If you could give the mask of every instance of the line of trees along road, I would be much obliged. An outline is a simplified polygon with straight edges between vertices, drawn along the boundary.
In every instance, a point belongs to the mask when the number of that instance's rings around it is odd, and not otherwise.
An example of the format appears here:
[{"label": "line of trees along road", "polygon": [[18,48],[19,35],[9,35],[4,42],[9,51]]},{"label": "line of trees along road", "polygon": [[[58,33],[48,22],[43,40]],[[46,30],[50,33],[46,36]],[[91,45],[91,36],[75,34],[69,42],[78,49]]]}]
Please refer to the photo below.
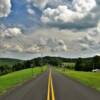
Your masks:
[{"label": "line of trees along road", "polygon": [[100,56],[96,56],[92,58],[82,59],[84,58],[79,58],[77,61],[75,66],[75,70],[80,71],[92,71],[94,69],[100,69]]},{"label": "line of trees along road", "polygon": [[6,65],[8,64],[4,65],[0,65],[0,75],[2,75],[12,72],[20,70],[29,68],[33,67],[42,66],[47,64],[58,67],[63,67],[62,65],[64,63],[75,63],[74,66],[75,67],[70,66],[66,66],[68,65],[64,66],[64,67],[71,68],[75,69],[73,70],[82,71],[90,71],[94,69],[100,69],[100,57],[98,56],[97,56],[90,58],[85,58],[71,59],[67,58],[55,57],[51,57],[45,56],[47,57],[40,58],[40,57],[30,60],[25,61],[21,61],[18,63],[16,63],[12,65]]},{"label": "line of trees along road", "polygon": [[34,59],[25,61],[21,61],[18,63],[16,63],[12,65],[9,64],[8,66],[8,64],[0,65],[0,75],[3,75],[11,72],[18,71],[23,69],[32,68],[30,67],[35,67],[39,66],[39,67],[44,65],[49,64],[53,66],[60,66],[61,64],[62,63],[68,61],[68,62],[73,61],[75,60],[73,59],[68,59],[57,57],[50,57],[46,56],[48,57],[42,57],[44,58],[39,57]]}]

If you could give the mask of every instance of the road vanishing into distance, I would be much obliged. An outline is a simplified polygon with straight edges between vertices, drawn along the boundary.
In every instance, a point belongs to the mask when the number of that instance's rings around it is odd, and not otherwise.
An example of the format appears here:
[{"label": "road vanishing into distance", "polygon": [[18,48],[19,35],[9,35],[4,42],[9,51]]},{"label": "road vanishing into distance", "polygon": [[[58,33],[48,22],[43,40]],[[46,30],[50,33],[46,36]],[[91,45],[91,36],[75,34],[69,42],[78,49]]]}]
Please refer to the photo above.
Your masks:
[{"label": "road vanishing into distance", "polygon": [[20,86],[19,86],[12,90],[1,96],[0,95],[0,100],[100,100],[100,92],[98,92],[93,89],[87,87],[83,85],[78,82],[73,80],[68,77],[66,77],[57,72],[54,72],[53,70],[49,70],[51,71],[48,71],[44,73],[35,79],[34,78],[31,80],[27,82]]}]

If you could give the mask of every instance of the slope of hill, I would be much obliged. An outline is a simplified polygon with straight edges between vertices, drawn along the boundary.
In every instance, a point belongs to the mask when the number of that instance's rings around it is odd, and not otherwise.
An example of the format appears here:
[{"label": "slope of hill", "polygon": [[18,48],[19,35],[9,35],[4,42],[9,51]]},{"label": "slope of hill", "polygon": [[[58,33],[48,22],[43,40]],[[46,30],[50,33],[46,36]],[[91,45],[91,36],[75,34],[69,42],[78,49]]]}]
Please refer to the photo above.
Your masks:
[{"label": "slope of hill", "polygon": [[4,58],[0,58],[0,65],[13,65],[17,63],[22,62],[22,60],[16,59]]}]

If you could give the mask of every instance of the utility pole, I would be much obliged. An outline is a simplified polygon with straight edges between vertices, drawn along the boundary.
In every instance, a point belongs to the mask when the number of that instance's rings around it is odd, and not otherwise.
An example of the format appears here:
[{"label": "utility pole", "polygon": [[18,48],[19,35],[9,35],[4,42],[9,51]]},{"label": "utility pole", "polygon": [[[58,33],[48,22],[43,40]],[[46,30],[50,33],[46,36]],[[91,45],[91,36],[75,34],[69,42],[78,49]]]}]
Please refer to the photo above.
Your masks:
[{"label": "utility pole", "polygon": [[31,64],[32,72],[32,77],[33,75],[33,64]]},{"label": "utility pole", "polygon": [[43,55],[41,50],[41,67],[43,63]]}]

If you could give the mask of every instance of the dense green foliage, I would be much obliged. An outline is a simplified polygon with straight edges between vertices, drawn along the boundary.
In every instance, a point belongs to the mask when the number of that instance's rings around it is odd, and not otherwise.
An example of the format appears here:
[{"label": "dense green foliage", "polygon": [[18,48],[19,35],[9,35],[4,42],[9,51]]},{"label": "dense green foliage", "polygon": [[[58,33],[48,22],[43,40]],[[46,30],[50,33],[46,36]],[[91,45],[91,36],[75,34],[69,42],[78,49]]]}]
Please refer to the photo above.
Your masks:
[{"label": "dense green foliage", "polygon": [[58,57],[47,57],[49,56],[41,58],[40,57],[30,60],[24,61],[12,59],[1,59],[1,63],[2,63],[0,66],[0,75],[2,75],[12,72],[24,69],[30,68],[34,66],[37,67],[38,66],[42,66],[48,64],[54,66],[60,66],[62,63],[67,62],[75,62],[75,59],[69,59]]},{"label": "dense green foliage", "polygon": [[[19,60],[7,59],[1,59],[0,61],[3,61],[1,62],[0,63],[2,63],[0,66],[0,75],[2,75],[12,72],[24,69],[30,68],[34,66],[36,67],[38,66],[42,66],[47,64],[58,67],[62,67],[70,69],[74,69],[78,71],[92,71],[94,69],[100,69],[100,57],[98,56],[96,56],[92,58],[87,58],[71,59],[67,58],[55,57],[51,57],[45,56],[47,57],[41,57],[43,58],[39,57],[31,60],[23,61]],[[8,63],[10,64],[7,64]]]},{"label": "dense green foliage", "polygon": [[75,68],[75,70],[80,71],[92,71],[94,69],[100,69],[100,57],[98,56],[96,56],[90,59],[86,58],[88,59],[79,58],[76,63]]}]

